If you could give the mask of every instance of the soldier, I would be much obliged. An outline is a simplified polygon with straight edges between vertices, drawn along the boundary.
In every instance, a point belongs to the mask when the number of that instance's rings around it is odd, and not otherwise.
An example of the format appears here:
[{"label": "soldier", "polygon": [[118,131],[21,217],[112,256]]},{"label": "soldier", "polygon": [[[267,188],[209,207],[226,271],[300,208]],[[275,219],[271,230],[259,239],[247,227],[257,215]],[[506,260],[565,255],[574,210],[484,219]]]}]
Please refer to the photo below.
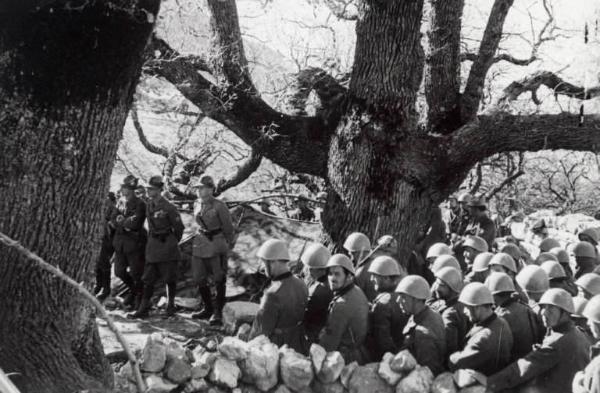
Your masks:
[{"label": "soldier", "polygon": [[489,251],[489,246],[487,242],[482,238],[478,236],[467,236],[462,245],[463,249],[463,253],[464,261],[466,265],[466,272],[470,272],[475,259],[480,253],[484,253]]},{"label": "soldier", "polygon": [[146,231],[143,226],[146,215],[146,204],[133,193],[139,180],[130,175],[125,178],[121,187],[121,192],[124,198],[119,201],[111,219],[111,224],[115,229],[113,244],[116,256],[115,267],[115,274],[131,291],[124,301],[124,305],[138,307],[142,297],[143,285],[141,280],[144,268],[144,254]]},{"label": "soldier", "polygon": [[565,271],[560,263],[555,261],[546,261],[540,265],[541,269],[545,271],[548,276],[549,280],[549,288],[560,288],[564,289],[568,292],[573,296],[577,295],[578,290],[573,280],[568,277]]},{"label": "soldier", "polygon": [[360,232],[356,232],[349,235],[344,242],[344,247],[351,258],[356,270],[355,283],[363,292],[370,303],[378,295],[370,279],[370,275],[368,271],[372,258],[367,256],[371,251],[371,244],[367,236]]},{"label": "soldier", "polygon": [[522,251],[517,244],[513,243],[506,243],[500,250],[500,252],[508,254],[512,257],[516,264],[518,269],[522,268],[526,264],[524,258],[523,252]]},{"label": "soldier", "polygon": [[457,200],[458,204],[458,208],[455,210],[453,210],[453,217],[449,225],[450,229],[450,233],[455,234],[459,236],[463,236],[468,225],[469,221],[469,214],[468,203],[471,201],[472,197],[469,193],[464,193],[459,196]]},{"label": "soldier", "polygon": [[327,272],[326,265],[331,256],[331,254],[327,248],[321,244],[316,243],[308,246],[301,256],[301,261],[306,267],[306,282],[308,289],[308,297],[307,304],[304,316],[304,326],[306,335],[309,343],[314,343],[318,341],[318,337],[327,320],[329,304],[333,298],[333,293],[329,287],[327,279]]},{"label": "soldier", "polygon": [[409,274],[417,274],[423,276],[429,284],[433,284],[435,278],[430,268],[438,257],[445,255],[449,256],[453,256],[453,251],[447,244],[443,243],[434,243],[428,250],[426,254],[427,268],[418,270],[414,269],[409,269]]},{"label": "soldier", "polygon": [[441,269],[445,267],[451,267],[456,269],[460,272],[462,272],[460,265],[458,261],[454,256],[450,255],[443,255],[438,257],[430,267],[430,269],[434,274]]},{"label": "soldier", "polygon": [[541,297],[549,288],[549,279],[547,274],[541,267],[534,265],[527,265],[517,274],[516,279],[519,285],[526,293],[528,297],[528,304],[537,316],[541,310],[538,303]]},{"label": "soldier", "polygon": [[519,358],[525,355],[531,351],[533,345],[540,342],[543,338],[545,331],[542,321],[526,304],[521,302],[515,291],[515,289],[512,279],[504,273],[499,273],[495,272],[490,274],[485,284],[492,294],[496,305],[495,313],[506,321],[511,329],[513,337],[513,345],[511,355],[511,361]]},{"label": "soldier", "polygon": [[347,363],[356,361],[361,365],[365,360],[366,356],[361,352],[367,335],[369,304],[363,292],[354,283],[355,270],[351,260],[344,254],[334,254],[327,263],[329,285],[334,293],[334,298],[330,304],[327,322],[319,337],[319,344],[328,351],[339,351]]},{"label": "soldier", "polygon": [[553,254],[549,252],[541,252],[536,258],[534,264],[536,265],[540,265],[545,262],[549,261],[553,261],[558,263],[558,261],[557,257]]},{"label": "soldier", "polygon": [[555,239],[554,238],[546,237],[539,243],[538,247],[541,253],[549,252],[550,250],[554,248],[561,247],[560,243]]},{"label": "soldier", "polygon": [[398,294],[394,292],[395,288],[402,277],[406,275],[400,268],[398,262],[389,256],[378,256],[369,267],[369,272],[375,288],[378,294],[374,300],[370,310],[369,317],[370,322],[366,348],[369,352],[371,362],[380,361],[384,354],[387,352],[397,353],[401,348],[403,341],[403,330],[408,320],[408,315],[402,312],[398,303]]},{"label": "soldier", "polygon": [[576,280],[583,275],[587,273],[592,273],[596,267],[596,251],[592,244],[585,242],[578,242],[573,248],[573,253],[575,257],[576,263],[574,278]]},{"label": "soldier", "polygon": [[496,233],[496,228],[495,224],[488,216],[486,212],[487,206],[483,197],[478,198],[474,198],[468,203],[469,209],[470,220],[465,233],[483,238],[486,241],[487,245],[491,247],[495,239]]},{"label": "soldier", "polygon": [[594,296],[586,305],[582,314],[587,318],[588,327],[597,343],[590,348],[590,356],[591,362],[587,365],[583,371],[577,372],[573,380],[572,389],[572,393],[600,393],[600,356],[597,355],[600,354],[600,329],[600,296]]},{"label": "soldier", "polygon": [[431,295],[429,286],[424,278],[414,275],[408,275],[401,280],[396,289],[399,294],[398,301],[402,311],[411,316],[404,330],[404,340],[403,349],[408,349],[415,358],[419,365],[427,366],[435,376],[444,371],[446,354],[446,343],[444,323],[441,316],[429,308],[425,302]]},{"label": "soldier", "polygon": [[471,271],[465,278],[465,283],[476,282],[483,283],[489,274],[489,262],[494,255],[493,253],[489,252],[483,252],[476,256],[472,265]]},{"label": "soldier", "polygon": [[578,234],[578,239],[583,242],[587,242],[591,244],[595,247],[597,247],[599,242],[599,238],[598,234],[596,230],[592,228],[586,228]]},{"label": "soldier", "polygon": [[516,281],[517,268],[515,262],[509,254],[503,253],[496,253],[492,258],[489,263],[490,272],[497,272],[506,273],[510,277],[514,284],[516,291],[523,302],[527,303],[528,301],[527,297],[523,290]]},{"label": "soldier", "polygon": [[109,192],[106,200],[105,221],[100,253],[96,265],[96,282],[94,290],[94,293],[99,301],[102,301],[110,295],[111,289],[111,258],[114,253],[113,240],[115,232],[115,229],[111,222],[111,217],[115,216],[119,213],[116,208],[116,198],[114,193]]},{"label": "soldier", "polygon": [[587,324],[587,320],[584,314],[584,311],[588,301],[587,299],[577,296],[573,297],[574,311],[571,317],[575,326],[583,332],[589,340],[590,344],[594,344],[594,340],[592,332]]},{"label": "soldier", "polygon": [[442,300],[433,310],[441,315],[445,328],[445,332],[447,353],[453,353],[461,347],[469,328],[469,324],[468,319],[464,313],[464,306],[458,302],[458,297],[463,285],[461,271],[454,267],[444,267],[435,272],[436,280],[432,287],[432,291],[435,297]]},{"label": "soldier", "polygon": [[507,367],[487,378],[487,390],[493,392],[504,391],[505,389],[538,391],[548,393],[562,393],[570,391],[571,383],[576,372],[584,368],[588,362],[590,345],[584,333],[575,327],[571,319],[574,308],[571,295],[563,289],[554,288],[548,290],[542,297],[539,302],[542,308],[542,317],[548,332],[541,345],[536,347],[530,353],[507,366]]},{"label": "soldier", "polygon": [[146,189],[142,185],[138,185],[135,190],[134,192],[137,197],[141,199],[145,202],[148,202],[148,197],[146,193]]},{"label": "soldier", "polygon": [[570,265],[570,258],[569,254],[566,250],[556,247],[552,249],[549,252],[556,256],[558,261],[563,268],[569,279],[573,282],[573,272]]},{"label": "soldier", "polygon": [[600,275],[593,273],[586,273],[574,282],[577,287],[578,291],[578,296],[582,297],[589,300],[594,296],[600,294]]},{"label": "soldier", "polygon": [[148,222],[149,236],[146,248],[146,263],[143,276],[144,288],[142,300],[136,312],[131,315],[132,318],[144,318],[148,316],[151,306],[150,302],[156,282],[162,278],[166,282],[168,302],[166,312],[167,317],[173,316],[175,312],[175,300],[178,263],[181,258],[178,244],[182,237],[184,230],[184,226],[177,208],[161,195],[164,184],[161,176],[154,176],[149,179],[147,190],[148,196],[146,215]]},{"label": "soldier", "polygon": [[304,353],[304,335],[302,324],[305,313],[308,294],[308,290],[304,282],[290,272],[288,264],[290,258],[287,246],[282,240],[271,239],[263,243],[256,254],[265,266],[266,274],[271,280],[271,284],[265,291],[262,297],[259,310],[253,324],[250,335],[250,339],[263,334],[275,344],[279,346],[286,344],[298,352]]},{"label": "soldier", "polygon": [[548,229],[545,220],[541,219],[537,221],[536,221],[531,228],[531,231],[533,235],[533,242],[537,238],[540,242],[544,239],[548,237]]},{"label": "soldier", "polygon": [[490,375],[504,368],[510,361],[510,356],[513,345],[512,333],[508,324],[503,318],[497,316],[492,309],[494,301],[491,292],[483,283],[470,283],[465,286],[461,292],[459,300],[465,307],[465,313],[473,325],[466,337],[466,342],[462,349],[450,355],[449,360],[449,367],[452,372],[458,369],[472,369],[486,375]]},{"label": "soldier", "polygon": [[[228,262],[228,254],[234,245],[234,229],[229,211],[224,203],[214,197],[215,184],[211,176],[203,176],[200,180],[197,190],[200,201],[194,212],[196,220],[199,226],[197,234],[194,239],[192,265],[193,275],[199,286],[199,292],[204,305],[203,310],[192,315],[192,318],[201,319],[209,318],[212,325],[221,325],[222,311],[225,304],[226,285]],[[216,302],[213,304],[209,280],[210,275],[216,288]]]}]

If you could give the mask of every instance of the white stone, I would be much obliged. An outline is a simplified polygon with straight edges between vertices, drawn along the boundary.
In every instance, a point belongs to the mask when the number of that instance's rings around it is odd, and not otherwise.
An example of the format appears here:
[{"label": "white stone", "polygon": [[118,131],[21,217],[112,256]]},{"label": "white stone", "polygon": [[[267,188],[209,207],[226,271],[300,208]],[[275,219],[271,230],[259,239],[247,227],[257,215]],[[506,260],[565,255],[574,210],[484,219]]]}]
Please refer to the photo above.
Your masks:
[{"label": "white stone", "polygon": [[249,336],[252,328],[250,324],[246,323],[243,323],[239,328],[237,332],[236,337],[243,341],[248,341]]},{"label": "white stone", "polygon": [[347,365],[343,368],[341,373],[340,376],[340,381],[345,388],[349,390],[349,381],[357,367],[359,367],[357,362],[353,360],[353,362]]},{"label": "white stone", "polygon": [[226,330],[232,333],[235,333],[237,327],[244,323],[252,324],[258,312],[260,305],[255,303],[242,301],[227,302],[223,309],[223,325]]},{"label": "white stone", "polygon": [[192,379],[186,383],[186,384],[183,391],[185,393],[197,393],[206,392],[208,389],[208,385],[206,381],[202,378],[195,378],[197,379]]},{"label": "white stone", "polygon": [[313,343],[309,349],[311,360],[313,364],[315,374],[318,374],[321,370],[324,361],[327,355],[327,351],[321,346]]},{"label": "white stone", "polygon": [[166,347],[163,341],[162,335],[155,333],[148,337],[142,353],[141,366],[140,366],[143,371],[150,372],[159,372],[164,368],[166,361]]},{"label": "white stone", "polygon": [[283,383],[290,389],[296,392],[299,392],[309,387],[314,377],[311,360],[284,345],[280,350],[280,372]]},{"label": "white stone", "polygon": [[182,345],[174,340],[166,338],[164,341],[166,348],[166,353],[167,361],[171,359],[178,358],[186,358],[187,356],[186,352]]},{"label": "white stone", "polygon": [[222,357],[218,357],[213,366],[210,375],[210,380],[215,383],[219,385],[227,387],[232,389],[237,387],[238,381],[241,375],[241,372],[236,362],[230,360]]},{"label": "white stone", "polygon": [[248,355],[246,359],[240,362],[240,369],[241,367],[244,382],[255,385],[261,392],[266,392],[275,387],[278,383],[279,367],[279,352],[277,346],[269,341],[265,336],[259,336],[249,342],[248,351]]},{"label": "white stone", "polygon": [[318,378],[321,382],[326,383],[332,383],[336,381],[340,376],[343,369],[345,365],[345,361],[342,356],[340,352],[336,351],[328,352],[323,362],[319,373],[318,374]]},{"label": "white stone", "polygon": [[348,389],[350,393],[393,393],[394,389],[378,375],[377,371],[379,364],[377,363],[373,363],[361,366],[356,367],[348,383]]},{"label": "white stone", "polygon": [[228,359],[236,361],[245,359],[248,353],[248,344],[245,342],[235,337],[226,336],[220,344],[219,343],[218,349],[221,354]]},{"label": "white stone", "polygon": [[433,374],[428,367],[417,366],[414,370],[410,372],[407,376],[400,381],[396,387],[396,393],[418,393],[429,392],[431,388],[434,378]]},{"label": "white stone", "polygon": [[179,384],[183,384],[191,378],[191,367],[187,360],[187,357],[179,357],[177,358],[173,358],[168,361],[165,370],[165,375],[168,379],[174,383]]},{"label": "white stone", "polygon": [[379,364],[378,375],[383,379],[391,386],[395,386],[401,380],[404,375],[400,373],[393,371],[390,366],[390,363],[394,357],[394,355],[388,352],[384,356],[382,360]]},{"label": "white stone", "polygon": [[434,379],[431,390],[431,393],[457,393],[457,388],[454,382],[453,374],[449,372],[445,372],[440,374]]},{"label": "white stone", "polygon": [[169,382],[157,375],[152,374],[148,376],[145,380],[147,388],[146,393],[169,393],[178,386]]},{"label": "white stone", "polygon": [[394,356],[390,363],[390,366],[393,371],[400,373],[406,373],[412,371],[417,365],[416,359],[413,356],[408,350],[403,350]]}]

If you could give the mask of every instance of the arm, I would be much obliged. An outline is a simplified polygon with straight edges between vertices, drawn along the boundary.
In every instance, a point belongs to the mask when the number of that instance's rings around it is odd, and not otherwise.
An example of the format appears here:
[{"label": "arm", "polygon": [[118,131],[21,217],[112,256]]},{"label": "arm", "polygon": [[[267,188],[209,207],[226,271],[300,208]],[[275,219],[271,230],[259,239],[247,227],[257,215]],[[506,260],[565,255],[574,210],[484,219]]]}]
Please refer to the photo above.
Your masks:
[{"label": "arm", "polygon": [[[280,310],[279,303],[275,295],[267,290],[264,294],[261,302],[261,306],[255,322],[253,325],[251,336],[252,338],[260,335],[264,335],[270,338],[277,326]],[[260,322],[260,326],[257,326],[256,320]]]},{"label": "arm", "polygon": [[233,246],[234,232],[233,223],[232,225],[231,216],[225,204],[220,203],[216,206],[219,219],[221,223],[221,227],[224,235],[230,246]]},{"label": "arm", "polygon": [[169,210],[168,215],[174,231],[174,234],[178,241],[180,241],[183,235],[184,230],[184,226],[182,222],[180,214],[174,206],[172,206]]},{"label": "arm", "polygon": [[372,312],[372,326],[370,327],[379,350],[387,352],[397,353],[399,349],[396,346],[391,334],[391,325],[390,321],[391,313],[388,307],[380,303],[376,303]]},{"label": "arm", "polygon": [[483,363],[487,360],[487,348],[483,348],[484,346],[481,339],[477,340],[472,340],[467,343],[462,351],[457,351],[450,355],[449,360],[449,365],[450,371],[454,371],[458,369],[474,369],[479,365]]},{"label": "arm", "polygon": [[445,358],[445,353],[440,353],[440,349],[436,344],[435,339],[430,334],[426,334],[417,328],[414,344],[411,349],[411,352],[419,365],[429,367],[435,376],[436,375],[443,371],[443,358]]},{"label": "arm", "polygon": [[445,328],[447,353],[453,353],[459,349],[458,330],[458,324],[457,319],[456,310],[452,309],[442,314],[443,321]]},{"label": "arm", "polygon": [[351,314],[352,310],[346,310],[346,306],[337,303],[332,306],[325,328],[322,331],[319,338],[319,342],[322,347],[329,352],[338,350],[341,340],[343,334],[346,330],[348,325],[348,316]]},{"label": "arm", "polygon": [[126,218],[123,222],[123,227],[134,231],[138,231],[142,229],[143,225],[146,215],[146,207],[145,202],[139,201],[136,207],[135,214],[131,216]]}]

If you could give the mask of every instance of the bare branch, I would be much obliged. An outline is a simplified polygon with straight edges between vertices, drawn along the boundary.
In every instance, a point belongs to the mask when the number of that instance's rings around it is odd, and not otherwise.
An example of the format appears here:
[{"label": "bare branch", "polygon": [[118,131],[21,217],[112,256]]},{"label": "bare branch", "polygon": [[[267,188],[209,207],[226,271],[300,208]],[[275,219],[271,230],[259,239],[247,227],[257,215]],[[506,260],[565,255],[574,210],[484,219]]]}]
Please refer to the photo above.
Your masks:
[{"label": "bare branch", "polygon": [[228,177],[220,180],[217,185],[215,192],[216,196],[220,194],[226,190],[240,184],[244,181],[258,169],[262,160],[262,156],[258,153],[253,150],[249,158],[238,167],[237,171]]},{"label": "bare branch", "polygon": [[139,120],[137,108],[133,103],[131,108],[130,113],[133,123],[138,135],[139,139],[142,144],[149,152],[160,155],[168,159],[170,155],[167,149],[153,144],[149,142],[144,133],[143,129]]},{"label": "bare branch", "polygon": [[519,155],[519,162],[516,168],[512,168],[514,169],[511,174],[510,174],[501,182],[495,187],[491,190],[486,193],[486,199],[488,200],[494,196],[498,193],[505,187],[511,184],[520,177],[526,173],[523,169],[524,158],[524,154],[521,152]]},{"label": "bare branch", "polygon": [[359,16],[358,8],[356,4],[356,0],[322,0],[325,4],[336,17],[340,19],[351,21],[357,20]]}]

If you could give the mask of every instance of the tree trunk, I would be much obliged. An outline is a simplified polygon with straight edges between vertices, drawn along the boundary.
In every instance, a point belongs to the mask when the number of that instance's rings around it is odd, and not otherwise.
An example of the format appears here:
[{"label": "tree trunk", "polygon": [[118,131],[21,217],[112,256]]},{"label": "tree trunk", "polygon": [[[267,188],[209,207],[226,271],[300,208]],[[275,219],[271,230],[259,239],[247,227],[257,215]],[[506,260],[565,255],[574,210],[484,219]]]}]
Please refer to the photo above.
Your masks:
[{"label": "tree trunk", "polygon": [[[99,251],[103,207],[118,145],[141,67],[143,49],[151,32],[159,4],[158,0],[133,1],[115,0],[81,2],[30,2],[0,14],[0,196],[0,230],[87,286],[91,285],[93,266]],[[22,392],[39,392],[108,391],[113,385],[112,371],[104,356],[92,310],[75,292],[11,249],[0,246],[0,366],[6,373],[16,373],[12,378]]]}]

